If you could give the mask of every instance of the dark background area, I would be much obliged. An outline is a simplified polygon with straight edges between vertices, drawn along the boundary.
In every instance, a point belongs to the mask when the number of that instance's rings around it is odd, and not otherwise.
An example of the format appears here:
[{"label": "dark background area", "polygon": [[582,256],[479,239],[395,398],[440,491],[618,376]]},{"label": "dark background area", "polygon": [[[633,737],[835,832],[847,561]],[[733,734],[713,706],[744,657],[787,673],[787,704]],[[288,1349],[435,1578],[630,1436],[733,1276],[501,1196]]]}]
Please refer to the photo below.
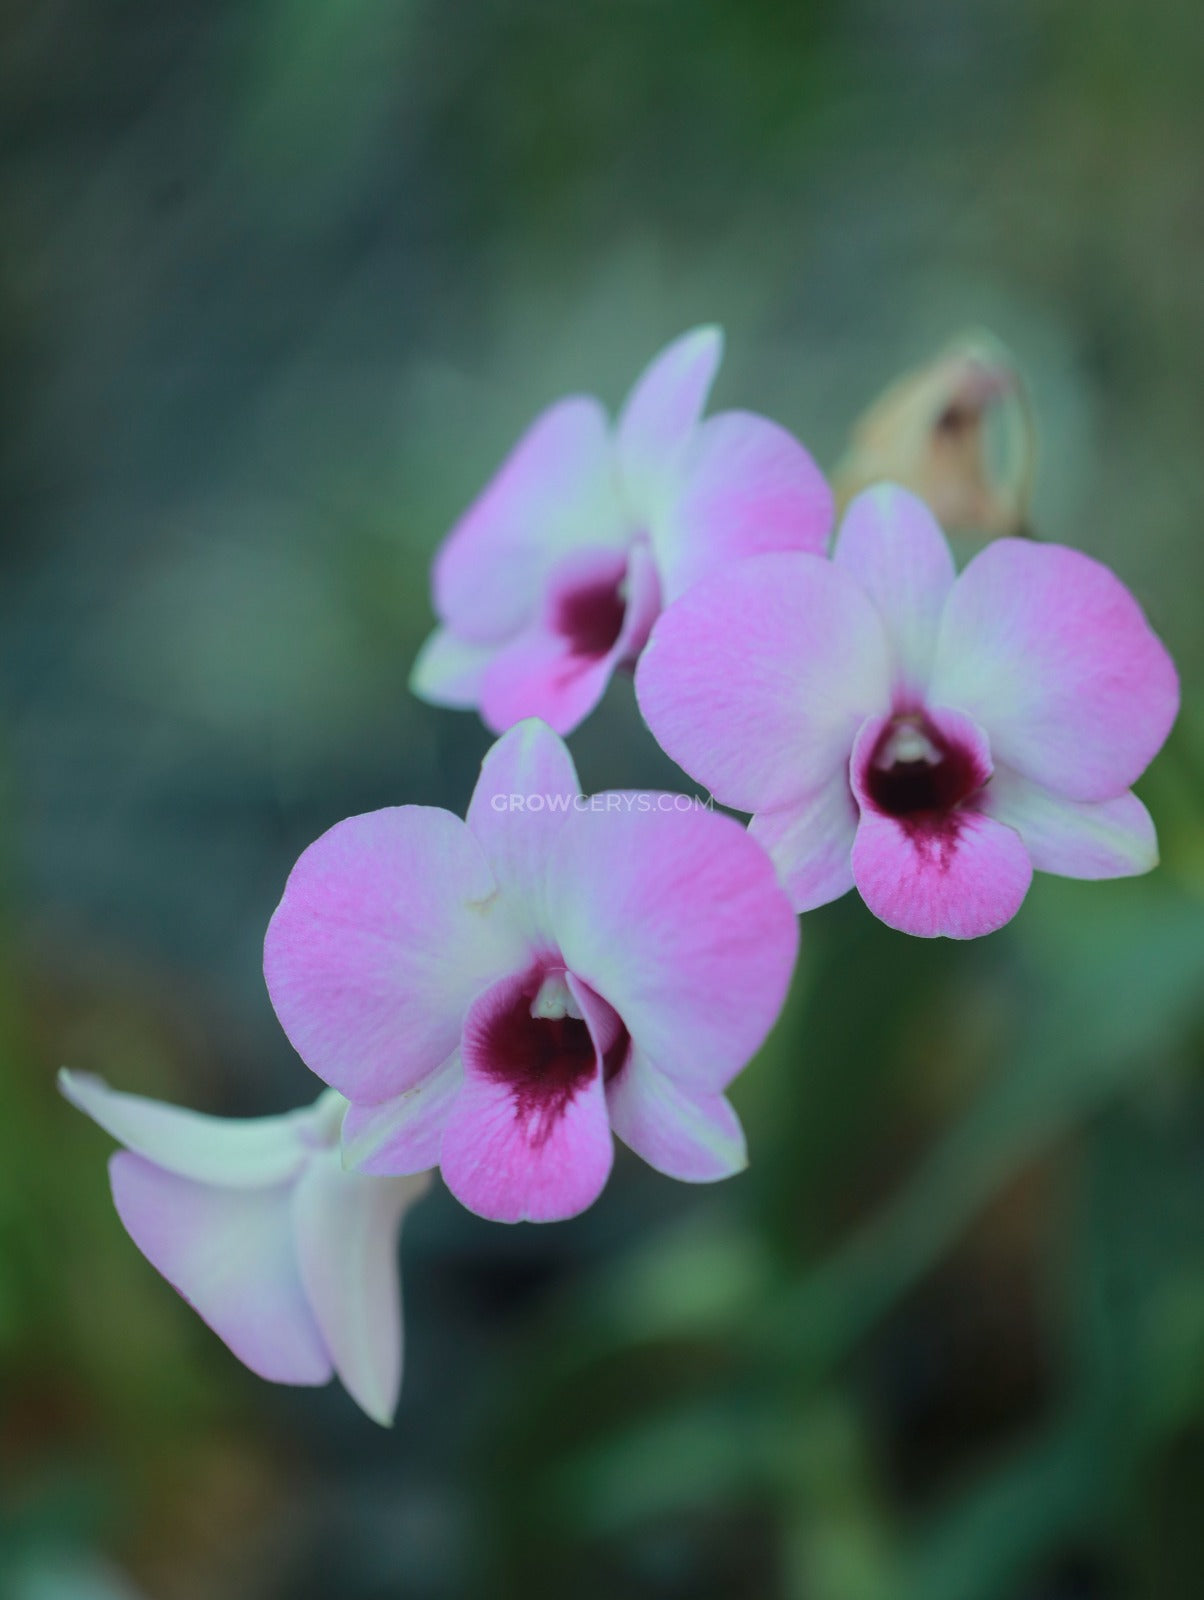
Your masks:
[{"label": "dark background area", "polygon": [[[803,0],[474,0],[4,0],[0,7],[0,372],[4,386],[0,494],[0,1595],[6,1600],[414,1600],[564,1593],[582,1600],[1197,1600],[1204,1587],[1204,722],[1204,100],[1204,14],[1193,0]],[[438,1191],[406,1224],[407,1378],[396,1430],[376,1431],[341,1393],[274,1390],[250,1378],[139,1257],[110,1210],[103,1138],[53,1093],[59,1064],[101,1072],[116,1086],[244,1116],[304,1102],[316,1087],[274,1023],[259,968],[265,926],[300,848],[343,815],[408,800],[463,809],[488,738],[474,717],[434,711],[407,696],[407,671],[430,622],[426,567],[434,547],[539,406],[583,388],[613,404],[662,342],[709,319],[729,332],[715,402],[769,412],[833,466],[855,418],[887,382],[971,324],[991,326],[1023,364],[1042,440],[1033,527],[1107,560],[1136,592],[1181,666],[1185,714],[1141,790],[1159,825],[1164,863],[1149,880],[1095,885],[1040,878],[1013,926],[968,948],[909,940],[876,924],[854,896],[806,917],[797,987],[772,1041],[736,1086],[753,1166],[714,1191],[674,1185],[624,1156],[600,1204],[573,1224],[509,1230],[476,1221]],[[586,789],[672,781],[621,680],[572,743]]]}]

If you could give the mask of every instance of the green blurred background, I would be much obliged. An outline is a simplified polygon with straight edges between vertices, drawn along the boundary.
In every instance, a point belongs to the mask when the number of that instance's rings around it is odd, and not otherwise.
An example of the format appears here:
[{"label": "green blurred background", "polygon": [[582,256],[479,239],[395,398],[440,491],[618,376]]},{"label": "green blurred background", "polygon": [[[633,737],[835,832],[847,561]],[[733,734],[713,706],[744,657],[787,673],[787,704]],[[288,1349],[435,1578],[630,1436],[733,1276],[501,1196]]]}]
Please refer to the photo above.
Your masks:
[{"label": "green blurred background", "polygon": [[[0,9],[0,368],[6,384],[0,479],[0,882],[0,1598],[19,1600],[415,1600],[564,1594],[597,1600],[1197,1600],[1204,1591],[1204,669],[1204,17],[1197,0],[577,0],[5,0]],[[754,1154],[750,1172],[711,1191],[675,1186],[624,1156],[602,1201],[578,1222],[539,1229],[489,1227],[436,1193],[406,1227],[407,1377],[396,1430],[376,1431],[339,1391],[279,1391],[253,1381],[138,1257],[108,1205],[104,1138],[54,1095],[58,1065],[101,1071],[116,1085],[239,1115],[303,1103],[316,1087],[276,1027],[259,972],[262,932],[299,849],[344,814],[408,800],[462,808],[488,737],[473,717],[427,709],[406,695],[407,668],[428,626],[428,556],[536,409],[569,389],[616,401],[661,343],[699,320],[722,321],[730,341],[715,400],[774,414],[832,466],[856,416],[887,382],[970,323],[992,326],[1024,365],[1041,433],[1034,529],[1106,559],[1135,590],[1182,667],[1186,710],[1142,791],[1160,826],[1164,864],[1150,879],[1097,886],[1040,878],[1013,926],[967,948],[892,935],[851,898],[806,917],[799,980],[779,1029],[735,1090]],[[572,741],[587,789],[676,781],[638,722],[626,680]]]}]

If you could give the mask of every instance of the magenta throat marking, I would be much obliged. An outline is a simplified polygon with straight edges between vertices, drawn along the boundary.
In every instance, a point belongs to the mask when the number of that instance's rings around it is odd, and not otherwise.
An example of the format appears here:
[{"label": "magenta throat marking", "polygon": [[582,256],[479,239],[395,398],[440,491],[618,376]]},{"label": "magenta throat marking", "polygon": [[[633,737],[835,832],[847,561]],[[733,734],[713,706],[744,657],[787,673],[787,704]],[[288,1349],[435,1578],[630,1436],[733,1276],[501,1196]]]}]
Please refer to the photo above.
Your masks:
[{"label": "magenta throat marking", "polygon": [[[539,967],[529,974],[508,1006],[487,1021],[476,1054],[482,1070],[494,1081],[506,1085],[512,1091],[516,1118],[526,1125],[528,1142],[536,1149],[546,1143],[578,1092],[591,1081],[596,1071],[597,1049],[586,1020],[572,1014],[532,1016],[532,1008],[548,981],[563,975]],[[616,1015],[613,1037],[602,1052],[603,1081],[610,1082],[625,1065],[630,1047],[630,1035]]]}]

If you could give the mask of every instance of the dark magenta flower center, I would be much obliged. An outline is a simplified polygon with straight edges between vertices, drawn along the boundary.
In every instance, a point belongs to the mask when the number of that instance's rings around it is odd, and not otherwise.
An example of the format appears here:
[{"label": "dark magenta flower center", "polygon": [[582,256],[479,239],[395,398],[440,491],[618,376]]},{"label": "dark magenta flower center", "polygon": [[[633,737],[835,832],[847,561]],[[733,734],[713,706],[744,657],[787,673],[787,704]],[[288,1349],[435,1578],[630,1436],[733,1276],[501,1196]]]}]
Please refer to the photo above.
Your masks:
[{"label": "dark magenta flower center", "polygon": [[920,714],[895,717],[882,732],[873,751],[865,780],[865,790],[878,809],[895,818],[921,820],[947,814],[980,788],[985,776],[974,753],[946,738],[931,722]]},{"label": "dark magenta flower center", "polygon": [[544,1143],[576,1094],[594,1077],[600,1047],[604,1082],[614,1077],[626,1063],[631,1041],[626,1028],[609,1007],[598,1006],[606,1021],[605,1035],[596,1042],[568,987],[562,970],[535,969],[505,1004],[488,1019],[474,1055],[490,1078],[509,1087],[514,1097],[516,1116],[535,1125],[534,1144]]},{"label": "dark magenta flower center", "polygon": [[598,659],[607,655],[616,643],[621,633],[626,611],[625,582],[621,579],[593,582],[560,595],[555,607],[554,628],[567,640],[572,654],[592,659]]}]

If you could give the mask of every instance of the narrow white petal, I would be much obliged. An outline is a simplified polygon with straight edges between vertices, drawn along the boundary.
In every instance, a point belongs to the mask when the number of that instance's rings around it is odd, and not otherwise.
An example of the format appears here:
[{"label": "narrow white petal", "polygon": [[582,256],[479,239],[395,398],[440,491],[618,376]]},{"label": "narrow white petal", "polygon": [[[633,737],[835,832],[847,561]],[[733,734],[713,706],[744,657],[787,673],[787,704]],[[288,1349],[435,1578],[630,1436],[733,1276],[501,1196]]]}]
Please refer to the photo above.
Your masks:
[{"label": "narrow white petal", "polygon": [[307,1297],[340,1379],[352,1397],[370,1418],[384,1426],[390,1425],[398,1405],[402,1370],[403,1334],[397,1236],[404,1213],[429,1187],[429,1172],[410,1177],[379,1178],[344,1171],[336,1149],[316,1157],[294,1190],[293,1209],[297,1254]]}]

